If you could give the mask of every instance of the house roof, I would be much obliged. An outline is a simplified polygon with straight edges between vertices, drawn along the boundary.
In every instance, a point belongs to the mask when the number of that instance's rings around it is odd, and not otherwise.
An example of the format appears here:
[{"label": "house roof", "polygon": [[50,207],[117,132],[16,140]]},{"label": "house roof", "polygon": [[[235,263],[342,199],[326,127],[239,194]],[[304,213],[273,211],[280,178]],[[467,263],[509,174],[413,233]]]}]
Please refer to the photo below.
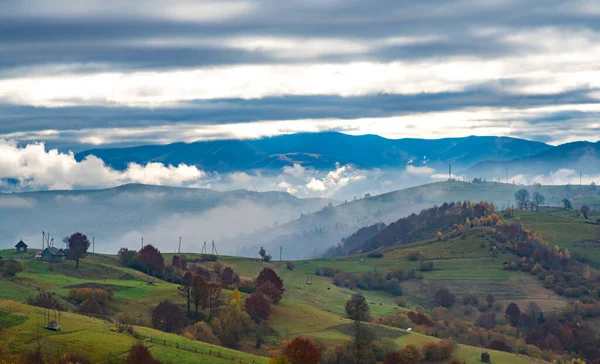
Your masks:
[{"label": "house roof", "polygon": [[23,247],[27,247],[27,243],[26,245],[22,240],[18,242],[15,246],[17,248]]},{"label": "house roof", "polygon": [[47,247],[42,254],[43,254],[46,252],[53,256],[58,256],[63,255],[65,254],[61,250],[54,247]]}]

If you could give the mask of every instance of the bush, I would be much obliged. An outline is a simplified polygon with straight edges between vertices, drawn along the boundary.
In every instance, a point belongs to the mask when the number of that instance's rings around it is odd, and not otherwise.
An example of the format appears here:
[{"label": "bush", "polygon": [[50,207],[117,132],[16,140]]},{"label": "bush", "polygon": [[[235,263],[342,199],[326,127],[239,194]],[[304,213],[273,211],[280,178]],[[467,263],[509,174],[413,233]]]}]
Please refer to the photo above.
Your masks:
[{"label": "bush", "polygon": [[421,253],[418,251],[409,251],[407,257],[409,261],[416,261],[420,259],[421,257]]},{"label": "bush", "polygon": [[185,331],[185,336],[192,339],[203,342],[211,344],[220,345],[219,339],[215,336],[211,327],[206,323],[201,321],[188,328]]},{"label": "bush", "polygon": [[13,278],[19,273],[23,271],[21,264],[18,261],[14,260],[7,260],[5,261],[0,261],[0,273],[4,276],[8,278]]},{"label": "bush", "polygon": [[153,358],[148,348],[140,343],[132,346],[125,362],[127,364],[160,364],[160,361]]},{"label": "bush", "polygon": [[448,290],[447,288],[443,287],[436,291],[435,295],[435,299],[437,303],[441,306],[446,307],[451,307],[455,302],[455,295]]},{"label": "bush", "polygon": [[420,268],[420,271],[432,271],[434,268],[434,264],[432,261],[426,262],[423,260],[421,260]]},{"label": "bush", "polygon": [[383,257],[383,253],[379,252],[372,252],[367,255],[368,258],[374,258],[378,259]]},{"label": "bush", "polygon": [[35,298],[31,297],[28,298],[27,302],[29,305],[62,311],[66,311],[66,308],[55,299],[53,293],[41,291]]},{"label": "bush", "polygon": [[168,300],[164,300],[157,305],[151,312],[152,327],[166,332],[177,332],[187,325],[187,318],[179,306]]},{"label": "bush", "polygon": [[410,344],[405,346],[399,351],[399,352],[401,359],[406,361],[410,363],[415,362],[421,359],[421,350],[414,345]]},{"label": "bush", "polygon": [[394,301],[397,305],[401,307],[408,308],[409,306],[407,299],[404,297],[396,297],[394,300]]},{"label": "bush", "polygon": [[292,262],[287,262],[286,264],[286,268],[291,271],[293,271],[295,268],[295,264]]},{"label": "bush", "polygon": [[479,302],[477,296],[476,297],[473,293],[469,293],[465,295],[464,295],[462,299],[464,305],[472,305],[474,306],[478,304]]},{"label": "bush", "polygon": [[254,293],[256,289],[256,285],[255,284],[252,280],[248,279],[242,279],[240,282],[238,290],[241,292],[250,294]]}]

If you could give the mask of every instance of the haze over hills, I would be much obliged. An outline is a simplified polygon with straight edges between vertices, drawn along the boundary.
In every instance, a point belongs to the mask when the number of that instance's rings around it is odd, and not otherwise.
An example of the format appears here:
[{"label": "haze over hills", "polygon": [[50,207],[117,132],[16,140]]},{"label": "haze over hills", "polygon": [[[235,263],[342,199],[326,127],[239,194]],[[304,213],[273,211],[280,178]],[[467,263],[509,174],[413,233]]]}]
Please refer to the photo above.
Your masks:
[{"label": "haze over hills", "polygon": [[530,176],[541,175],[545,175],[563,169],[575,170],[578,174],[580,170],[585,174],[590,174],[597,173],[600,165],[600,141],[595,143],[580,141],[561,145],[540,152],[536,154],[526,156],[505,161],[493,160],[485,161],[478,163],[467,169],[464,173],[470,176],[504,176],[507,169],[510,176],[519,175],[526,175]]},{"label": "haze over hills", "polygon": [[[96,238],[96,252],[114,253],[122,246],[138,248],[142,237],[150,244],[171,251],[178,241],[179,235],[183,237],[182,249],[199,252],[203,241],[219,240],[279,223],[283,223],[297,218],[300,214],[315,211],[333,201],[328,199],[300,199],[284,192],[255,192],[243,190],[224,192],[205,189],[181,188],[130,184],[114,188],[99,190],[49,191],[8,194],[0,194],[0,248],[11,248],[20,238],[36,247],[43,230],[52,234],[58,247],[63,237],[78,231]],[[236,247],[219,244],[222,253],[233,252]]]},{"label": "haze over hills", "polygon": [[319,170],[333,168],[338,164],[344,165],[351,164],[358,168],[404,169],[409,164],[414,166],[447,167],[447,163],[453,163],[458,168],[467,168],[478,162],[489,160],[506,160],[538,153],[552,148],[544,143],[506,137],[481,137],[473,136],[461,138],[427,139],[388,139],[374,135],[353,136],[335,132],[291,134],[253,140],[234,140],[202,141],[191,143],[177,143],[165,145],[151,145],[127,148],[95,149],[77,153],[75,157],[79,161],[90,155],[95,155],[115,169],[124,170],[130,162],[141,164],[153,162],[176,165],[182,163],[195,166],[204,170],[218,172],[244,171],[261,169],[276,170],[295,164]]}]

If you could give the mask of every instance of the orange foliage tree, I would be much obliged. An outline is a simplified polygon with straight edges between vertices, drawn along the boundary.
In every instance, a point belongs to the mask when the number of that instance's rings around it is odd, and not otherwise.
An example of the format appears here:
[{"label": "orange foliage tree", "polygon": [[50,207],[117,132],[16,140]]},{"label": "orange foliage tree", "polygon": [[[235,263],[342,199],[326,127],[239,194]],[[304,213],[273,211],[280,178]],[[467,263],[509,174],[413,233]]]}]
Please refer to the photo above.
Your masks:
[{"label": "orange foliage tree", "polygon": [[288,344],[285,350],[285,357],[289,360],[291,364],[316,364],[320,363],[322,355],[320,350],[308,339],[298,337]]}]

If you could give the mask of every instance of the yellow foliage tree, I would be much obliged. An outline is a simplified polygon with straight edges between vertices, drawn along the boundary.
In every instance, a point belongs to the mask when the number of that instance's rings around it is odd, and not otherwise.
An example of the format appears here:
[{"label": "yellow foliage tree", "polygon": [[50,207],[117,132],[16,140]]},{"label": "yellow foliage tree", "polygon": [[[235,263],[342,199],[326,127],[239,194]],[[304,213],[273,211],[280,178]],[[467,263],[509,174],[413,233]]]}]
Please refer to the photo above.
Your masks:
[{"label": "yellow foliage tree", "polygon": [[238,289],[236,287],[232,293],[231,298],[230,305],[238,311],[242,311],[242,308],[241,295]]},{"label": "yellow foliage tree", "polygon": [[439,231],[437,233],[437,239],[440,240],[443,238],[443,234]]}]

